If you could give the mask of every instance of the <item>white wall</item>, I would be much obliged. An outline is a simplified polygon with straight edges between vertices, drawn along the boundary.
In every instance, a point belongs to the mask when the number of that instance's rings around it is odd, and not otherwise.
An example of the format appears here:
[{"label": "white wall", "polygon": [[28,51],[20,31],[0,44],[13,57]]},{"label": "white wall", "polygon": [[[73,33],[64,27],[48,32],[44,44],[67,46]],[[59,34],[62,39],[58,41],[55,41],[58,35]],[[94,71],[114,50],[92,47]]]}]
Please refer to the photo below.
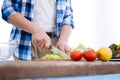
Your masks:
[{"label": "white wall", "polygon": [[[69,45],[72,47],[73,47],[77,46],[80,42],[89,47],[92,47],[96,49],[102,46],[107,46],[112,43],[120,43],[120,33],[119,29],[120,23],[120,0],[72,0],[72,2],[74,13],[75,29],[73,31],[71,36],[70,37]],[[0,18],[0,41],[7,41],[9,38],[9,34],[11,29],[11,25],[10,25],[5,22]],[[1,5],[3,0],[0,0],[0,7]],[[1,16],[1,12],[0,14]]]},{"label": "white wall", "polygon": [[120,0],[96,0],[95,5],[96,6],[95,9],[95,19],[96,17],[95,21],[96,19],[95,24],[96,24],[95,28],[95,31],[97,31],[95,37],[95,41],[96,39],[95,43],[99,46],[106,45],[110,45],[112,43],[116,43],[116,44],[120,43],[120,29],[119,31],[120,27],[119,29],[120,25]]},{"label": "white wall", "polygon": [[95,30],[95,26],[94,22],[95,24],[95,19],[94,14],[95,16],[94,9],[94,1],[92,0],[79,0],[75,1],[77,0],[72,0],[72,2],[74,14],[75,28],[70,39],[71,39],[70,41],[70,45],[74,47],[78,45],[79,43],[83,43],[84,45],[88,46],[95,45],[93,44],[94,38],[93,40],[94,36],[93,33]]},{"label": "white wall", "polygon": [[72,41],[70,42],[72,46],[75,46],[81,42],[87,46],[92,47],[96,49],[97,49],[102,46],[108,46],[113,43],[117,43],[116,44],[120,43],[120,12],[120,0],[76,0],[72,0],[73,7],[74,11],[74,17],[75,25],[76,29],[74,30],[72,35],[71,38]]}]

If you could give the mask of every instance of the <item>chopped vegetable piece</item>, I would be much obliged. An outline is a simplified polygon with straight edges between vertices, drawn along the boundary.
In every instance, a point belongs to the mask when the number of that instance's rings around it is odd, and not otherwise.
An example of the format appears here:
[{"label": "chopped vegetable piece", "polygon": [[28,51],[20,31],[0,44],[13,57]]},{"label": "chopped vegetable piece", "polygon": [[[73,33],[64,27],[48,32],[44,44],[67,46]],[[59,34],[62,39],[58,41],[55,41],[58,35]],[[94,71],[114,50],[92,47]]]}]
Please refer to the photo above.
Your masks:
[{"label": "chopped vegetable piece", "polygon": [[67,59],[67,58],[63,56],[60,52],[55,52],[52,51],[48,54],[47,54],[40,59],[48,60],[52,60],[61,59],[62,60],[63,59]]}]

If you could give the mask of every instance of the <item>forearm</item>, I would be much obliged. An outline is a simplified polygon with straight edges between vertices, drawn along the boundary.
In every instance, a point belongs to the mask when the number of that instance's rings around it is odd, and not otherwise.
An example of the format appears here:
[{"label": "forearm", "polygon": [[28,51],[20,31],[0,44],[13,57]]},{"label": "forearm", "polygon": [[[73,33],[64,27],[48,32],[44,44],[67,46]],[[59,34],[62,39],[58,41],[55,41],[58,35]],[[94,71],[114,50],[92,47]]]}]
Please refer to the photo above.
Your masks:
[{"label": "forearm", "polygon": [[17,27],[27,32],[32,34],[36,32],[34,31],[38,31],[36,30],[41,29],[39,28],[34,24],[25,18],[20,14],[18,13],[16,13],[11,16],[10,17],[8,20],[8,22]]},{"label": "forearm", "polygon": [[59,40],[63,40],[68,42],[69,37],[71,33],[72,27],[69,25],[64,25],[62,28],[60,35],[60,36]]}]

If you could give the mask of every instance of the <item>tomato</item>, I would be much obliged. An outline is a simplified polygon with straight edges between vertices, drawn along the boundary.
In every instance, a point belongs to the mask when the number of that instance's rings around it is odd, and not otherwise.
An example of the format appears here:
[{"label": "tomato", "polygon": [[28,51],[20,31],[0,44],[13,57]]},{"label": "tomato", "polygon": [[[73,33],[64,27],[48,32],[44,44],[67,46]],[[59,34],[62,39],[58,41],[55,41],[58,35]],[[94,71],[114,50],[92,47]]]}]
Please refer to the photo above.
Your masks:
[{"label": "tomato", "polygon": [[79,50],[75,50],[71,52],[70,55],[71,60],[76,61],[82,60],[81,59],[83,55],[83,53]]},{"label": "tomato", "polygon": [[97,57],[97,53],[94,49],[90,48],[88,49],[86,49],[83,53],[83,57],[86,59],[84,60],[91,61],[95,61]]}]

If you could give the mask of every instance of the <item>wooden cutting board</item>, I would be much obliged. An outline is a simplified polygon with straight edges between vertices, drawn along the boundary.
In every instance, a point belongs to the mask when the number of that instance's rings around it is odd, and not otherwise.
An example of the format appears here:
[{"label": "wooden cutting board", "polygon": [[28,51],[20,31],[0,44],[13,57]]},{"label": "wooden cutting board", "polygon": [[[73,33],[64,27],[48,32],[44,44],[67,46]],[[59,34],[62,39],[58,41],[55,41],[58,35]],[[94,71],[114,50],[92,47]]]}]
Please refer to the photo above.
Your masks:
[{"label": "wooden cutting board", "polygon": [[120,73],[120,63],[118,62],[111,62],[113,61],[105,62],[97,61],[93,62],[81,61],[62,61],[64,60],[60,61],[61,60],[57,61],[53,60],[54,61],[43,61],[45,60],[41,61],[37,60],[38,61],[8,61],[0,62],[0,80],[20,79],[24,79],[28,78],[30,79],[35,78],[56,77],[62,77],[79,76],[85,76],[92,75],[109,74],[113,74]]}]

